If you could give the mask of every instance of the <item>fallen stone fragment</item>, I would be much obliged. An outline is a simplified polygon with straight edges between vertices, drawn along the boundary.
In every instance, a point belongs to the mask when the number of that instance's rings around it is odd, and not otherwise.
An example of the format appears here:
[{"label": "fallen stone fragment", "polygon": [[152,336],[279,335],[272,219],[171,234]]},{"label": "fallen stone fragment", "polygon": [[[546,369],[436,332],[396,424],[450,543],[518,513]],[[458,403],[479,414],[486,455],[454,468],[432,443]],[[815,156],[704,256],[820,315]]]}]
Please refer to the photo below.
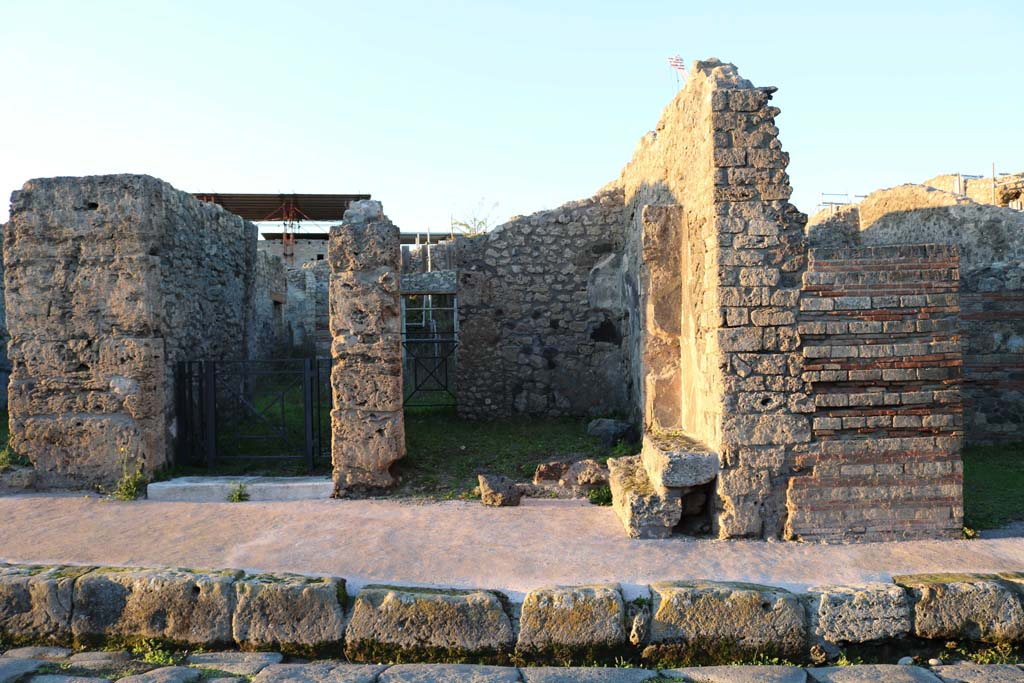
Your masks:
[{"label": "fallen stone fragment", "polygon": [[587,434],[596,437],[606,446],[614,446],[621,441],[636,442],[639,438],[638,432],[632,423],[624,421],[606,418],[599,418],[591,421],[587,427]]},{"label": "fallen stone fragment", "polygon": [[[276,574],[271,576],[265,575],[247,576],[235,582],[236,600],[233,621],[233,636],[240,647],[247,649],[277,649],[286,652],[308,653],[322,651],[340,650],[344,627],[344,610],[345,583],[343,579],[331,578],[314,578],[298,575]],[[231,673],[247,673],[240,670]]]},{"label": "fallen stone fragment", "polygon": [[908,588],[914,605],[914,633],[921,638],[957,640],[963,639],[993,643],[1024,640],[1024,607],[1017,592],[996,576],[956,574],[952,575],[915,575],[894,577],[894,582]]},{"label": "fallen stone fragment", "polygon": [[100,642],[112,636],[133,639],[156,638],[177,644],[211,646],[232,644],[231,622],[235,599],[233,583],[242,572],[195,572],[177,569],[100,569],[84,575],[75,583],[75,610],[71,628],[76,641],[85,643]]},{"label": "fallen stone fragment", "polygon": [[527,594],[522,605],[517,651],[524,653],[557,655],[563,660],[580,651],[605,650],[625,645],[627,637],[625,625],[625,606],[620,587],[616,583],[602,585],[555,587],[537,589]]},{"label": "fallen stone fragment", "polygon": [[525,683],[639,683],[646,681],[658,679],[658,672],[643,669],[586,667],[522,667],[522,672]]},{"label": "fallen stone fragment", "polygon": [[12,658],[0,658],[0,683],[13,683],[22,677],[34,672],[47,663],[40,660]]},{"label": "fallen stone fragment", "polygon": [[559,461],[555,461],[547,463],[543,463],[537,466],[533,479],[534,484],[539,484],[558,482],[569,466],[569,462]]},{"label": "fallen stone fragment", "polygon": [[682,513],[681,496],[679,489],[667,489],[654,487],[647,476],[639,456],[608,459],[609,483],[612,493],[613,509],[631,538],[665,538],[671,535],[673,527],[680,521]]},{"label": "fallen stone fragment", "polygon": [[478,475],[479,486],[482,504],[488,506],[515,506],[519,505],[521,495],[519,489],[514,481],[507,477],[499,475]]},{"label": "fallen stone fragment", "polygon": [[814,668],[807,669],[810,682],[827,683],[942,683],[937,677],[925,669],[915,666],[887,665],[858,665],[854,666]]},{"label": "fallen stone fragment", "polygon": [[363,588],[356,596],[351,618],[345,632],[346,654],[351,661],[372,662],[387,660],[402,662],[473,657],[477,660],[501,661],[513,648],[513,634],[511,623],[496,593],[480,590],[441,590],[371,586]]},{"label": "fallen stone fragment", "polygon": [[567,468],[558,482],[559,486],[569,489],[575,494],[582,495],[594,489],[608,484],[608,469],[593,459],[585,459],[573,463]]},{"label": "fallen stone fragment", "polygon": [[657,662],[672,661],[690,664],[717,664],[765,654],[790,659],[803,657],[807,633],[805,611],[796,595],[782,589],[754,584],[698,581],[694,582],[659,582],[651,585],[653,597],[653,614],[650,632],[650,644],[643,652],[645,660]]},{"label": "fallen stone fragment", "polygon": [[156,669],[143,673],[119,679],[119,683],[191,683],[197,680],[202,676],[202,672],[198,669],[184,666],[171,666]]},{"label": "fallen stone fragment", "polygon": [[806,674],[802,668],[790,666],[757,666],[721,666],[691,667],[661,670],[661,675],[665,678],[678,678],[689,683],[806,683]]},{"label": "fallen stone fragment", "polygon": [[1007,664],[1003,665],[993,664],[982,665],[969,662],[961,662],[957,664],[933,666],[932,671],[945,683],[1024,683],[1024,670],[1016,666]]},{"label": "fallen stone fragment", "polygon": [[681,433],[667,432],[645,434],[640,456],[651,483],[657,487],[692,487],[708,483],[717,476],[719,469],[719,460],[718,455],[699,442]]},{"label": "fallen stone fragment", "polygon": [[60,647],[36,646],[13,648],[4,652],[2,657],[10,658],[33,659],[48,661],[57,661],[66,659],[72,654],[72,650]]},{"label": "fallen stone fragment", "polygon": [[458,664],[406,664],[389,667],[379,676],[378,683],[519,683],[519,669],[510,667]]},{"label": "fallen stone fragment", "polygon": [[268,666],[252,679],[252,683],[376,683],[379,674],[388,667],[382,665],[360,664],[351,664],[328,661],[309,664],[280,664]]},{"label": "fallen stone fragment", "polygon": [[856,586],[833,586],[813,587],[808,590],[810,622],[811,633],[816,637],[831,644],[862,643],[906,636],[912,628],[912,608],[906,591],[898,585],[880,582]]},{"label": "fallen stone fragment", "polygon": [[0,571],[0,639],[57,643],[70,643],[72,634],[70,625],[73,589],[76,578],[90,569],[80,567],[1,566]]},{"label": "fallen stone fragment", "polygon": [[229,673],[248,676],[257,674],[267,666],[281,663],[283,656],[278,652],[217,652],[213,653],[202,653],[189,655],[186,662],[190,665],[201,668],[212,669]]}]

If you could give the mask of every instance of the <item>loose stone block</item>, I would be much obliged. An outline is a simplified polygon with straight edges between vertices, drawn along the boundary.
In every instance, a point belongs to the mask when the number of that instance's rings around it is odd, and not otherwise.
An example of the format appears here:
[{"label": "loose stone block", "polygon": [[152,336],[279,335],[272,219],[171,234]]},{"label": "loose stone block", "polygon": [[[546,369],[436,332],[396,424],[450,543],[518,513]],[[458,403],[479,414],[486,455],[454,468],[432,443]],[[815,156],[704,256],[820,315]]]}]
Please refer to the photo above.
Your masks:
[{"label": "loose stone block", "polygon": [[[213,669],[239,675],[251,676],[257,674],[269,665],[282,663],[283,655],[279,652],[218,652],[214,653],[203,653],[188,655],[187,662],[190,666],[207,669]],[[277,623],[278,627],[286,624]]]},{"label": "loose stone block", "polygon": [[468,657],[500,660],[512,650],[513,636],[511,622],[498,596],[490,591],[448,591],[412,588],[394,588],[383,586],[366,586],[356,596],[351,618],[345,632],[346,654],[350,660],[362,662],[389,659],[396,661],[419,661]]},{"label": "loose stone block", "polygon": [[697,441],[680,433],[663,432],[645,434],[640,455],[651,484],[656,488],[681,487],[690,487],[705,484],[711,481],[717,476],[719,469],[719,456]]},{"label": "loose stone block", "polygon": [[0,566],[0,637],[12,643],[35,642],[70,643],[71,639],[71,617],[73,590],[75,579],[89,570],[88,568],[70,567]]},{"label": "loose stone block", "polygon": [[194,572],[178,569],[99,569],[84,575],[76,582],[74,590],[74,613],[70,627],[77,643],[100,643],[109,638],[134,639],[156,638],[177,644],[212,646],[232,644],[231,624],[235,601],[234,582],[242,572]]},{"label": "loose stone block", "polygon": [[519,505],[521,495],[516,482],[507,477],[499,475],[478,475],[478,481],[482,505],[486,506],[499,507]]},{"label": "loose stone block", "polygon": [[[236,601],[232,623],[234,640],[244,649],[277,649],[287,652],[307,653],[340,650],[344,629],[345,579],[329,578],[316,578],[285,574],[267,575],[247,576],[234,583]],[[257,672],[223,669],[233,673],[252,674]]]},{"label": "loose stone block", "polygon": [[810,682],[827,683],[942,683],[935,675],[920,667],[909,665],[855,665],[857,666],[810,668],[806,669]]},{"label": "loose stone block", "polygon": [[665,538],[670,535],[674,526],[679,523],[682,515],[681,492],[677,489],[656,488],[650,481],[639,456],[608,459],[609,483],[612,493],[613,509],[631,538]]},{"label": "loose stone block", "polygon": [[520,617],[517,650],[521,652],[553,655],[583,651],[602,651],[625,645],[627,638],[625,623],[625,606],[620,587],[616,583],[602,585],[555,587],[537,589],[527,594],[524,600]]},{"label": "loose stone block", "polygon": [[714,663],[718,660],[732,661],[760,654],[771,654],[792,659],[801,658],[805,646],[807,629],[805,612],[797,596],[783,589],[752,584],[717,582],[660,582],[651,585],[654,600],[650,634],[650,644],[644,651],[644,659],[655,662],[672,661],[689,664]]},{"label": "loose stone block", "polygon": [[309,664],[287,664],[271,665],[265,668],[253,679],[251,683],[377,683],[379,674],[388,667],[382,665],[360,664],[351,664],[329,661]]},{"label": "loose stone block", "polygon": [[0,683],[14,683],[23,677],[36,671],[47,663],[41,660],[9,658],[0,658]]},{"label": "loose stone block", "polygon": [[803,669],[791,666],[766,666],[758,665],[752,666],[714,666],[665,669],[661,671],[662,677],[673,679],[678,678],[691,683],[806,683],[806,675]]},{"label": "loose stone block", "polygon": [[870,642],[892,638],[900,638],[908,634],[912,628],[912,610],[909,597],[904,589],[898,585],[882,583],[872,583],[859,586],[834,586],[814,587],[809,589],[809,610],[811,631],[816,637],[833,644]]},{"label": "loose stone block", "polygon": [[1024,639],[1024,611],[1019,594],[996,576],[955,575],[914,575],[894,577],[894,582],[907,588],[913,602],[915,635],[925,638],[955,640],[961,639],[997,643]]},{"label": "loose stone block", "polygon": [[389,667],[380,676],[379,683],[433,683],[442,681],[446,683],[516,683],[520,680],[518,669],[509,667],[488,666],[461,664],[406,664]]}]

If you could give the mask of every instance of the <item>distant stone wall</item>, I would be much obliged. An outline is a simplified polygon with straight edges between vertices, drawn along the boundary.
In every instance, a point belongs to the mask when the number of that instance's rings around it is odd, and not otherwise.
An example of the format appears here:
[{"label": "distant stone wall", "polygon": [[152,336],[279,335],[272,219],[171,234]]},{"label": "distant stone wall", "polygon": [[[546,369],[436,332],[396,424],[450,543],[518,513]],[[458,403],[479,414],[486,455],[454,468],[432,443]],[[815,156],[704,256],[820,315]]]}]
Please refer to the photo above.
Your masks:
[{"label": "distant stone wall", "polygon": [[860,204],[845,208],[846,225],[839,229],[823,216],[817,216],[807,225],[811,244],[843,246],[933,243],[956,245],[960,254],[961,323],[963,335],[965,426],[968,443],[1024,440],[1024,213],[987,205],[927,186],[904,185],[872,193]]},{"label": "distant stone wall", "polygon": [[284,316],[284,306],[287,299],[288,285],[285,267],[281,260],[264,252],[258,252],[253,277],[253,287],[251,299],[248,341],[249,346],[248,355],[249,359],[267,359],[276,357],[290,344]]},{"label": "distant stone wall", "polygon": [[257,241],[258,251],[278,258],[289,268],[302,268],[305,264],[325,261],[328,247],[328,240],[326,235],[321,239],[303,238],[302,233],[292,233],[295,237],[294,242],[291,246],[292,257],[288,258],[284,257],[284,248],[281,239],[261,239]]},{"label": "distant stone wall", "polygon": [[12,376],[9,394],[13,448],[33,461],[38,486],[109,486],[137,466],[150,473],[167,462],[175,433],[173,367],[186,358],[245,358],[248,347],[247,326],[255,258],[256,227],[214,204],[203,203],[150,176],[113,175],[32,180],[12,196],[11,217],[4,239],[5,282]]},{"label": "distant stone wall", "polygon": [[609,190],[594,197],[524,217],[518,217],[480,237],[456,237],[455,256],[458,279],[459,333],[457,388],[459,415],[469,418],[490,418],[521,414],[541,416],[592,415],[632,411],[624,350],[630,308],[625,298],[621,269],[624,238],[622,191]]},{"label": "distant stone wall", "polygon": [[[11,369],[11,364],[8,358],[7,349],[7,345],[10,338],[7,329],[6,321],[5,300],[3,286],[3,265],[2,258],[0,258],[0,408],[6,409],[8,400],[7,391]],[[6,232],[7,224],[0,226],[0,230]]]},{"label": "distant stone wall", "polygon": [[383,214],[380,202],[366,200],[353,203],[346,212],[342,224],[331,228],[329,255],[330,269],[330,312],[333,410],[331,416],[335,494],[341,497],[347,489],[388,487],[394,482],[389,467],[405,454],[402,382],[402,356],[399,278],[401,262],[398,228]]},{"label": "distant stone wall", "polygon": [[812,384],[814,442],[797,458],[796,467],[807,474],[792,477],[789,488],[787,535],[802,540],[890,540],[926,536],[959,537],[963,522],[961,446],[963,422],[960,382],[962,361],[960,345],[957,247],[942,245],[811,249],[802,289],[799,328],[803,343],[803,377]]}]

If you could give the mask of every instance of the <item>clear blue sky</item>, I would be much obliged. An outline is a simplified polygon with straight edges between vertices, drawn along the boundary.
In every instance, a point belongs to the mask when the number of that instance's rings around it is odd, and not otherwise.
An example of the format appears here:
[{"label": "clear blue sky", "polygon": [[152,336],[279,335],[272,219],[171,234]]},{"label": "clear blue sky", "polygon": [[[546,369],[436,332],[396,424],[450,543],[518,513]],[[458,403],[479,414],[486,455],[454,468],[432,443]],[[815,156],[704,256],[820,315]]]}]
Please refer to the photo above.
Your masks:
[{"label": "clear blue sky", "polygon": [[[795,204],[811,213],[822,191],[860,193],[945,172],[1015,171],[1024,168],[1024,63],[1019,1],[843,2],[570,2],[519,0],[507,2],[289,2],[0,0],[0,195],[6,196],[32,177],[123,172],[152,173],[187,191],[254,192],[370,192],[402,228],[447,230],[450,215],[462,216],[497,202],[492,218],[500,220],[587,196],[618,174],[642,134],[653,127],[676,87],[666,58],[679,52],[687,61],[713,56],[732,62],[757,85],[776,85],[782,143],[790,153]],[[0,222],[7,218],[7,201],[1,201]]]}]

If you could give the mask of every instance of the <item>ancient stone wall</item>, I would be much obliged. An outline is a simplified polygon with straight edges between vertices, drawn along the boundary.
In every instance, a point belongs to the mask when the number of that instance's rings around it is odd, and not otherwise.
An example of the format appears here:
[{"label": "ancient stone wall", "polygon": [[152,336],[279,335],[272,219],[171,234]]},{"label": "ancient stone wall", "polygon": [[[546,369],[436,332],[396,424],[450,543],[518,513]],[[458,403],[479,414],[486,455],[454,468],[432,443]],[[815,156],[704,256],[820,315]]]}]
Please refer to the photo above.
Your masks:
[{"label": "ancient stone wall", "polygon": [[963,337],[965,424],[967,442],[978,443],[1024,439],[1024,213],[977,203],[969,199],[923,185],[905,185],[872,193],[860,204],[845,208],[846,224],[838,227],[824,216],[816,216],[808,225],[809,240],[815,245],[871,245],[939,243],[957,246],[960,254],[961,321]]},{"label": "ancient stone wall", "polygon": [[[7,353],[7,344],[9,340],[9,335],[7,331],[6,321],[5,300],[3,286],[3,265],[2,258],[0,258],[0,408],[6,409],[7,405],[7,390],[10,376],[11,366]],[[7,225],[0,226],[0,231],[6,231]]]},{"label": "ancient stone wall", "polygon": [[380,202],[367,200],[356,202],[347,210],[342,224],[331,228],[329,249],[330,275],[330,316],[332,368],[331,381],[334,406],[331,416],[335,492],[339,496],[351,488],[377,488],[389,486],[394,482],[388,468],[405,454],[402,396],[402,357],[399,279],[401,260],[398,228],[383,214]]},{"label": "ancient stone wall", "polygon": [[12,196],[11,217],[4,239],[5,280],[12,377],[9,393],[13,448],[33,461],[39,486],[71,486],[112,485],[126,469],[151,472],[167,462],[175,429],[173,371],[175,362],[189,358],[244,358],[247,350],[247,327],[255,257],[256,227],[212,204],[201,202],[149,176],[114,175],[32,180]]},{"label": "ancient stone wall", "polygon": [[632,410],[624,350],[629,314],[621,273],[624,238],[622,191],[608,190],[588,199],[513,220],[480,237],[457,237],[455,243],[458,278],[459,332],[457,387],[459,415],[470,418],[489,418],[518,414],[541,415],[593,415]]},{"label": "ancient stone wall", "polygon": [[251,299],[248,341],[249,348],[247,356],[251,359],[268,359],[278,357],[290,345],[284,315],[284,306],[287,300],[288,284],[285,267],[280,259],[264,252],[258,252],[255,264]]},{"label": "ancient stone wall", "polygon": [[284,247],[281,239],[259,239],[256,245],[259,251],[282,260],[287,268],[302,268],[305,264],[325,260],[328,247],[327,235],[319,233],[323,237],[317,238],[303,237],[303,233],[293,233],[295,238],[290,250],[292,255],[286,259],[284,252]]},{"label": "ancient stone wall", "polygon": [[958,536],[962,526],[962,467],[959,453],[963,432],[957,247],[944,245],[812,248],[801,294],[799,330],[802,338],[803,376],[812,384],[814,443],[796,460],[796,467],[807,474],[793,477],[789,485],[787,535],[802,540],[890,540],[926,536]]},{"label": "ancient stone wall", "polygon": [[966,197],[980,204],[988,204],[1022,210],[1021,200],[1024,189],[1024,173],[1016,173],[997,177],[966,177],[955,174],[940,175],[925,181],[922,185]]},{"label": "ancient stone wall", "polygon": [[[780,112],[768,103],[774,88],[755,88],[730,65],[710,60],[697,63],[686,86],[666,109],[656,130],[643,139],[619,180],[633,224],[629,234],[653,245],[661,234],[672,241],[651,251],[670,268],[673,257],[662,255],[674,245],[678,251],[681,295],[678,377],[681,430],[719,454],[721,470],[717,479],[713,521],[720,537],[781,535],[786,515],[784,493],[794,460],[811,439],[807,385],[801,378],[795,319],[805,256],[802,231],[805,217],[786,201],[791,191],[785,169],[789,156],[781,151],[773,118]],[[664,367],[666,352],[652,347],[669,337],[658,328],[671,329],[670,314],[662,318],[656,310],[664,285],[650,280],[640,294],[645,340],[636,356],[634,383]],[[651,392],[676,392],[671,374],[644,383],[647,428],[672,424],[650,406],[671,406],[672,397],[651,396]]]}]

